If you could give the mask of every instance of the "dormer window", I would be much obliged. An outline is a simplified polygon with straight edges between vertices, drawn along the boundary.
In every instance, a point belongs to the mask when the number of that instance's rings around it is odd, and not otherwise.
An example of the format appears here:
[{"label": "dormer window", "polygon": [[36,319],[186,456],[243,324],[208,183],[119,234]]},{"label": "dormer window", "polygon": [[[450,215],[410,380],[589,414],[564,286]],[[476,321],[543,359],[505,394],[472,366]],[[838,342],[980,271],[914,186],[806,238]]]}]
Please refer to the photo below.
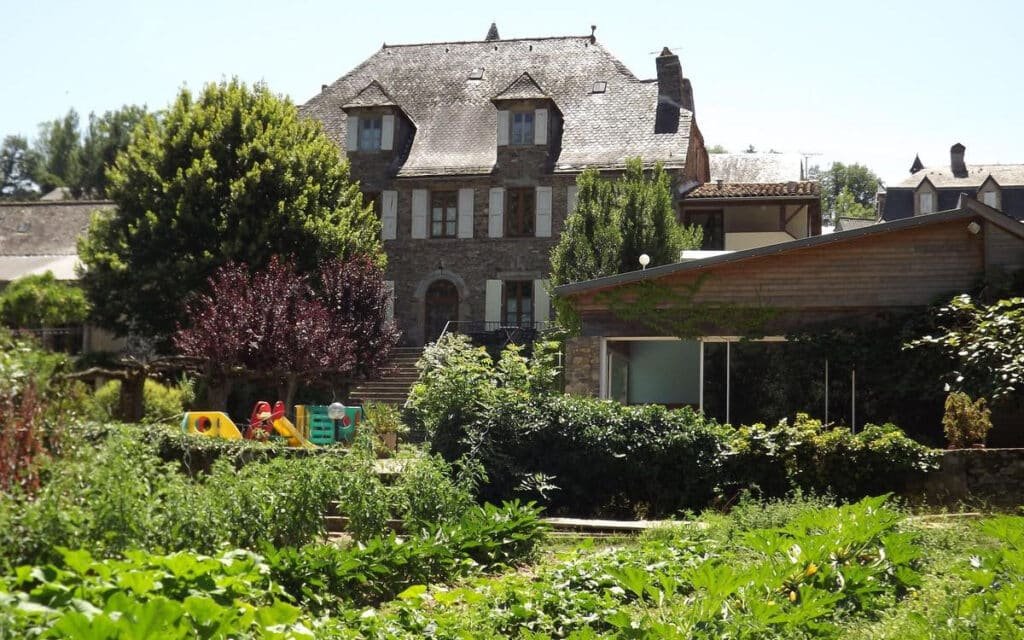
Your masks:
[{"label": "dormer window", "polygon": [[915,195],[915,215],[922,215],[934,213],[937,209],[937,202],[938,194],[930,180],[926,177],[920,184],[917,189]]},{"label": "dormer window", "polygon": [[934,200],[932,192],[923,192],[919,194],[920,208],[920,214],[926,214],[934,212]]},{"label": "dormer window", "polygon": [[381,148],[383,124],[381,115],[373,117],[363,117],[358,119],[358,151],[379,151]]},{"label": "dormer window", "polygon": [[512,145],[531,145],[535,144],[534,122],[535,111],[513,111],[510,115],[510,124],[509,143]]}]

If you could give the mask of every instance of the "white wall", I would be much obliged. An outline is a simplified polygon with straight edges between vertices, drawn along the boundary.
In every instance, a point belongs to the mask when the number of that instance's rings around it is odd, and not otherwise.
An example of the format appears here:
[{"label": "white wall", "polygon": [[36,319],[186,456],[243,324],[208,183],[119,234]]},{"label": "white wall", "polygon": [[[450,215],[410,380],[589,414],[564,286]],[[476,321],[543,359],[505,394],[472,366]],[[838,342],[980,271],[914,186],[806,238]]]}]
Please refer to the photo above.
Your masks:
[{"label": "white wall", "polygon": [[780,231],[774,231],[772,232],[730,233],[726,233],[725,238],[725,249],[728,251],[736,251],[761,247],[778,243],[792,241],[794,238],[788,233]]}]

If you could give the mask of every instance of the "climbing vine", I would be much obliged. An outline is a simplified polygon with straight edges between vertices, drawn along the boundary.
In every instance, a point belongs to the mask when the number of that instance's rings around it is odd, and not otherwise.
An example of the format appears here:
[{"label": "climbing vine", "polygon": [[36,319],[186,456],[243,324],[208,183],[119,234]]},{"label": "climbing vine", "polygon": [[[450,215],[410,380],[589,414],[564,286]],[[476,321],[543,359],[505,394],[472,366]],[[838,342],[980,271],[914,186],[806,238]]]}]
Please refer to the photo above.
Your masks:
[{"label": "climbing vine", "polygon": [[606,305],[615,316],[624,321],[641,323],[659,335],[674,336],[683,339],[691,339],[706,335],[721,334],[726,327],[731,335],[753,338],[765,335],[767,324],[780,314],[778,309],[765,306],[746,306],[722,302],[695,302],[695,297],[709,276],[703,273],[692,284],[671,286],[651,281],[644,281],[598,293],[595,300]]}]

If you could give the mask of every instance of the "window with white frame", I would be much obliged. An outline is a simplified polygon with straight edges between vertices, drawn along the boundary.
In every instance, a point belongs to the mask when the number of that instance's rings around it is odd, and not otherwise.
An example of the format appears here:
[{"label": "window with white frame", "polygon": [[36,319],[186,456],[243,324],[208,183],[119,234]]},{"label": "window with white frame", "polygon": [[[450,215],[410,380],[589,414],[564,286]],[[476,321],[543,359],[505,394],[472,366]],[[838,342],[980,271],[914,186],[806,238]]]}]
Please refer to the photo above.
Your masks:
[{"label": "window with white frame", "polygon": [[924,191],[919,194],[919,214],[927,214],[935,211],[934,194],[929,191]]},{"label": "window with white frame", "polygon": [[382,116],[374,117],[360,117],[358,121],[358,151],[376,151],[381,149],[382,133]]},{"label": "window with white frame", "polygon": [[436,191],[431,194],[430,238],[456,238],[457,212],[457,191]]},{"label": "window with white frame", "polygon": [[986,205],[993,208],[997,208],[997,193],[994,191],[987,191],[982,193],[982,202]]},{"label": "window with white frame", "polygon": [[511,145],[534,145],[534,111],[514,111],[510,113],[510,132],[509,141]]}]

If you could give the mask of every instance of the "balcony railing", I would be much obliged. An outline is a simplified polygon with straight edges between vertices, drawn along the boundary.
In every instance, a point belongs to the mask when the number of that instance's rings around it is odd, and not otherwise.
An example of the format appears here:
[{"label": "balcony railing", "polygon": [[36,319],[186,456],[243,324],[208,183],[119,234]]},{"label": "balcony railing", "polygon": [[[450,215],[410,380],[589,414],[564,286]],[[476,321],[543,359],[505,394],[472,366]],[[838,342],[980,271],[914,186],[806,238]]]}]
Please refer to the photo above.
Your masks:
[{"label": "balcony railing", "polygon": [[510,324],[498,321],[449,321],[440,336],[450,333],[456,333],[467,335],[476,344],[483,346],[501,348],[509,344],[529,345],[536,341],[540,335],[553,328],[553,323],[546,321],[527,322]]}]

